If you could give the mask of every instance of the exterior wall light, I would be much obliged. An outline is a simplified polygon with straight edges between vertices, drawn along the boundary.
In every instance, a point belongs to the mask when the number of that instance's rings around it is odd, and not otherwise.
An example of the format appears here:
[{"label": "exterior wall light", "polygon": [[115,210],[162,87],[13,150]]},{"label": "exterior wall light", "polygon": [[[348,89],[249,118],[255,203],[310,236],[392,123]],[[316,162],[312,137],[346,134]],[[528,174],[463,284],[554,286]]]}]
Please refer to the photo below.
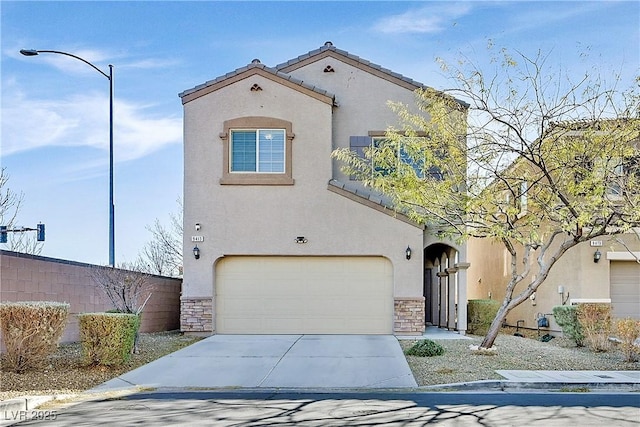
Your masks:
[{"label": "exterior wall light", "polygon": [[195,231],[200,231],[201,229],[201,225],[200,223],[196,223],[195,226]]},{"label": "exterior wall light", "polygon": [[307,240],[304,236],[299,236],[295,238],[294,242],[298,244],[303,244],[308,242],[308,238]]},{"label": "exterior wall light", "polygon": [[597,248],[593,256],[594,263],[598,263],[601,258],[602,254],[601,253]]},{"label": "exterior wall light", "polygon": [[197,245],[193,248],[193,253],[196,260],[200,258],[200,250]]},{"label": "exterior wall light", "polygon": [[412,251],[410,247],[411,246],[407,246],[405,253],[406,255],[406,259],[409,260],[411,259]]}]

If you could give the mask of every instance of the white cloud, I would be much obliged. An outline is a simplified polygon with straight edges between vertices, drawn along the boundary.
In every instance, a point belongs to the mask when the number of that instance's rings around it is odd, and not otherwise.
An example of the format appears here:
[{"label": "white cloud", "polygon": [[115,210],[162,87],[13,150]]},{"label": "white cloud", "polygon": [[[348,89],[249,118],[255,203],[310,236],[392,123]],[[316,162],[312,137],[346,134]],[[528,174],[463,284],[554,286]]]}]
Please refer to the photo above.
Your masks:
[{"label": "white cloud", "polygon": [[466,3],[441,3],[439,4],[431,4],[420,9],[410,10],[402,14],[386,17],[378,21],[374,26],[374,30],[384,33],[437,33],[442,31],[449,26],[453,25],[455,19],[468,14],[472,9],[470,4]]},{"label": "white cloud", "polygon": [[151,69],[153,70],[161,68],[167,68],[174,67],[180,64],[180,61],[172,59],[158,59],[148,58],[150,59],[145,59],[127,63],[120,65],[119,64],[117,68],[120,70],[125,69]]},{"label": "white cloud", "polygon": [[[100,93],[90,93],[71,96],[58,100],[30,99],[19,93],[5,96],[2,108],[2,152],[5,156],[49,146],[70,147],[78,146],[91,147],[107,151],[109,146],[109,101],[107,95]],[[155,115],[150,112],[152,106],[133,103],[122,99],[115,99],[114,104],[114,152],[116,161],[128,161],[143,157],[168,145],[182,143],[182,121],[180,117]]]}]

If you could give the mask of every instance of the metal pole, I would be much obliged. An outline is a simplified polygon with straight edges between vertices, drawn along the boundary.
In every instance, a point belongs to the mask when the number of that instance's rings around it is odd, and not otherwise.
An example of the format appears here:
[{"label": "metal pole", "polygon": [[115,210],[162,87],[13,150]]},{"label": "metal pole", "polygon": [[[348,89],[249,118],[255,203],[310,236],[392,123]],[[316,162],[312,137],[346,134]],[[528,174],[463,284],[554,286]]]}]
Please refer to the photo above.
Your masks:
[{"label": "metal pole", "polygon": [[110,158],[109,177],[109,263],[111,267],[115,267],[115,217],[114,194],[114,164],[113,129],[113,100],[114,92],[113,69],[113,65],[109,64],[110,99],[110,118],[109,129],[110,134],[109,145]]},{"label": "metal pole", "polygon": [[115,220],[114,189],[113,181],[114,169],[113,131],[113,98],[114,94],[113,71],[113,65],[109,64],[109,73],[108,75],[93,64],[85,59],[70,53],[56,50],[45,50],[23,49],[19,52],[26,56],[36,56],[41,53],[50,53],[68,56],[83,62],[88,65],[108,79],[110,83],[109,94],[110,101],[109,110],[109,188],[109,265],[115,268]]}]

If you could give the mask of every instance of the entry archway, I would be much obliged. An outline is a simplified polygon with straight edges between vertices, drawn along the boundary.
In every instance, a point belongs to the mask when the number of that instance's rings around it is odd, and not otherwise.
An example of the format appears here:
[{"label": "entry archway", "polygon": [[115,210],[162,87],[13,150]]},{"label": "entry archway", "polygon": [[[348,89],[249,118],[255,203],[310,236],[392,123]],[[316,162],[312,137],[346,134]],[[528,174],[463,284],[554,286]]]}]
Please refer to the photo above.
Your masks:
[{"label": "entry archway", "polygon": [[424,248],[424,277],[423,294],[425,298],[425,324],[459,331],[463,334],[466,330],[467,321],[466,308],[466,270],[469,264],[460,261],[460,252],[452,246],[442,243],[434,243]]}]

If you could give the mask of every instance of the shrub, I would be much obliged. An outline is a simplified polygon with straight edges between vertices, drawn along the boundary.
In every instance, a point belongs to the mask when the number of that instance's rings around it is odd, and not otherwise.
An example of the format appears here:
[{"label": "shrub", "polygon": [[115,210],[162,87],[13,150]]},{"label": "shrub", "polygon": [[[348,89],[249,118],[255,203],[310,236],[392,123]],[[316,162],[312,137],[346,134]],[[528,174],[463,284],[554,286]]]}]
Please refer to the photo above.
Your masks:
[{"label": "shrub", "polygon": [[65,327],[69,310],[69,304],[56,302],[42,301],[32,302],[8,302],[0,304],[0,325],[6,349],[6,368],[18,373],[31,369],[41,367],[48,356],[54,352]]},{"label": "shrub", "polygon": [[438,356],[444,354],[445,350],[441,345],[431,340],[427,339],[422,340],[418,341],[411,347],[405,351],[405,354],[413,356],[425,357]]},{"label": "shrub", "polygon": [[130,359],[135,337],[140,325],[140,317],[134,314],[120,313],[85,313],[79,315],[80,337],[84,361],[88,365],[120,365],[129,361]]},{"label": "shrub", "polygon": [[476,299],[476,300],[468,300],[468,332],[475,335],[485,335],[495,317],[500,306],[499,302],[495,300]]},{"label": "shrub", "polygon": [[638,360],[638,356],[640,351],[640,347],[636,346],[635,342],[640,336],[640,320],[629,318],[623,318],[625,319],[620,319],[615,322],[614,327],[617,338],[621,341],[621,348],[626,362],[634,362]]},{"label": "shrub", "polygon": [[612,329],[611,307],[609,304],[595,303],[578,304],[577,317],[579,322],[583,330],[585,338],[585,342],[590,349],[595,352],[602,352],[607,351],[610,347],[609,337]]},{"label": "shrub", "polygon": [[553,307],[553,314],[556,322],[562,329],[564,336],[574,341],[578,347],[584,346],[584,335],[582,327],[578,319],[578,313],[577,315],[578,305],[563,305]]}]

